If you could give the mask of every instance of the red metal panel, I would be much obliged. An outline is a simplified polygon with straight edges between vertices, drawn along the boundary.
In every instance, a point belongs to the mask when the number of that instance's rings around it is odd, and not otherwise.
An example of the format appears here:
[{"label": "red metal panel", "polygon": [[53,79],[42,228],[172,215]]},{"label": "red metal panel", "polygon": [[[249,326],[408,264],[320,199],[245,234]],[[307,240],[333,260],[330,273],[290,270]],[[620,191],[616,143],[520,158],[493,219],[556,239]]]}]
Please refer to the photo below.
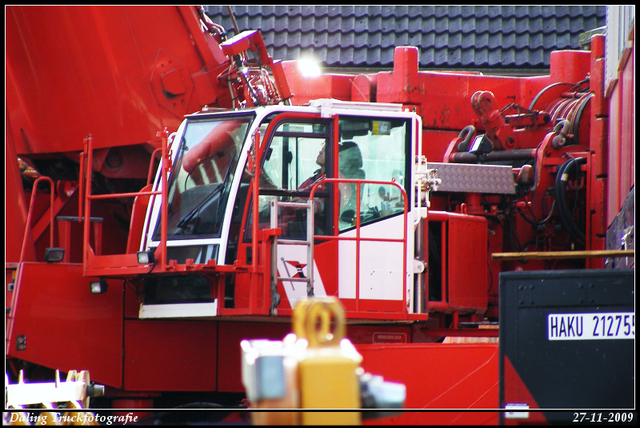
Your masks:
[{"label": "red metal panel", "polygon": [[125,320],[124,333],[125,354],[124,359],[124,389],[131,391],[216,391],[217,349],[217,323],[212,321],[160,320]]},{"label": "red metal panel", "polygon": [[[461,129],[469,124],[469,118],[474,117],[469,101],[473,92],[470,88],[470,76],[459,74],[442,74],[430,72],[423,72],[409,80],[406,76],[398,76],[394,73],[379,73],[377,93],[378,101],[383,102],[409,102],[415,104],[421,104],[421,109],[423,120],[423,127],[439,129]],[[413,94],[410,98],[402,92],[406,90]]]},{"label": "red metal panel", "polygon": [[[82,277],[82,264],[69,264],[23,263],[20,269],[10,305],[11,311],[8,318],[7,355],[64,372],[71,370],[89,370],[93,381],[118,388],[122,385],[122,329],[123,321],[122,304],[123,290],[121,281],[109,281],[108,291],[103,294],[91,294],[89,283],[95,279]],[[16,340],[18,336],[26,336],[26,348],[18,351]]]},{"label": "red metal panel", "polygon": [[593,106],[596,117],[608,116],[609,112],[609,105],[607,101],[604,97],[605,64],[605,58],[599,58],[593,62],[592,66],[590,84],[590,89],[593,94]]},{"label": "red metal panel", "polygon": [[445,162],[445,153],[451,141],[459,136],[459,131],[448,131],[429,129],[424,129],[422,139],[422,154],[427,157],[427,161],[434,162]]},{"label": "red metal panel", "polygon": [[[470,413],[449,413],[411,412],[410,409],[498,409],[499,391],[499,370],[498,343],[492,344],[425,344],[391,345],[355,345],[363,358],[362,366],[366,372],[376,375],[381,375],[386,381],[403,383],[406,387],[405,411],[400,415],[382,419],[378,423],[388,425],[447,425],[454,424],[473,425],[498,424],[498,412]],[[377,424],[374,420],[369,424]]]},{"label": "red metal panel", "polygon": [[[193,33],[199,26],[194,14],[181,13],[179,8],[171,6],[148,7],[144,6],[44,6],[34,7],[11,6],[6,9],[7,61],[7,107],[10,114],[18,153],[45,153],[82,151],[82,139],[91,132],[100,148],[136,144],[152,141],[157,130],[165,126],[174,131],[182,118],[162,106],[171,95],[154,94],[152,86],[161,84],[160,76],[151,81],[160,48],[176,59],[186,74],[187,84],[191,86],[189,75],[202,71],[208,57],[193,46],[207,46],[202,35]],[[180,111],[191,112],[200,108],[196,97],[184,96],[176,106]],[[176,64],[167,64],[166,73],[176,68]],[[211,48],[217,48],[211,39]]]},{"label": "red metal panel", "polygon": [[373,101],[372,99],[373,85],[375,85],[375,75],[358,75],[352,80],[351,100],[361,102],[369,102]]},{"label": "red metal panel", "polygon": [[[590,204],[591,225],[592,239],[594,239],[598,236],[603,237],[606,233],[608,225],[606,222],[606,196],[608,177],[597,178],[592,182],[592,186],[590,190],[590,196],[589,200]],[[593,250],[602,250],[605,248],[599,248],[595,245],[592,245],[590,249]]]},{"label": "red metal panel", "polygon": [[[20,261],[20,256],[22,249],[23,236],[27,219],[28,201],[24,193],[22,181],[17,160],[17,155],[14,142],[8,110],[6,112],[6,126],[5,159],[6,163],[5,176],[5,235],[5,261],[16,263]],[[31,241],[26,256],[29,259],[35,259],[34,249]]]},{"label": "red metal panel", "polygon": [[590,70],[590,51],[555,51],[550,53],[550,72],[551,80],[555,82],[575,83],[584,79]]},{"label": "red metal panel", "polygon": [[449,307],[462,309],[473,308],[481,310],[487,308],[488,271],[487,266],[487,245],[488,237],[487,222],[484,217],[472,216],[450,215],[449,219],[448,260],[448,285]]},{"label": "red metal panel", "polygon": [[635,90],[634,67],[634,55],[625,54],[619,68],[618,79],[611,93],[609,107],[609,146],[607,210],[607,224],[611,224],[617,214],[634,182],[635,156]]},{"label": "red metal panel", "polygon": [[[137,196],[134,200],[134,202],[131,214],[130,230],[127,243],[127,253],[132,253],[137,252],[140,248],[140,243],[142,236],[146,231],[143,231],[144,227],[145,214],[149,204],[150,198],[149,196]],[[150,183],[139,191],[143,192],[147,192],[152,190],[152,185]]]},{"label": "red metal panel", "polygon": [[491,91],[495,94],[497,103],[503,106],[514,102],[527,106],[535,95],[552,81],[549,76],[517,79],[500,77],[482,76],[470,73],[417,72],[417,60],[415,67],[409,64],[414,56],[412,49],[396,48],[394,59],[395,68],[392,73],[378,73],[377,102],[395,102],[419,105],[424,126],[428,128],[459,130],[470,124],[470,118],[474,117],[470,102],[471,97],[476,91],[483,90]]},{"label": "red metal panel", "polygon": [[610,119],[608,141],[609,141],[608,150],[608,177],[612,178],[608,180],[607,195],[607,225],[611,224],[618,212],[621,206],[619,199],[619,184],[621,156],[619,142],[620,144],[619,125],[620,117],[621,113],[619,109],[620,85],[617,84],[610,97]]},{"label": "red metal panel", "polygon": [[297,61],[282,61],[282,66],[293,97],[291,100],[294,105],[302,105],[307,104],[310,100],[322,98],[333,98],[346,101],[350,100],[351,94],[351,84],[353,76],[333,74],[314,77],[306,77],[302,75],[298,69]]},{"label": "red metal panel", "polygon": [[518,78],[519,84],[521,100],[527,100],[521,104],[525,107],[529,107],[532,100],[545,88],[549,85],[555,82],[550,79],[550,76],[530,76],[532,77]]},{"label": "red metal panel", "polygon": [[592,123],[590,134],[590,149],[592,153],[592,166],[596,177],[604,177],[608,176],[608,147],[607,142],[609,118],[607,117],[595,117]]},{"label": "red metal panel", "polygon": [[[325,289],[327,295],[338,295],[338,271],[336,267],[338,266],[338,241],[326,241],[324,242],[320,242],[314,246],[314,259]],[[280,293],[285,292],[282,289]]]},{"label": "red metal panel", "polygon": [[590,44],[591,56],[592,60],[598,58],[603,58],[605,55],[605,34],[598,34],[591,37]]},{"label": "red metal panel", "polygon": [[[264,339],[280,341],[293,330],[289,318],[279,318],[277,322],[258,323],[252,322],[221,322],[219,326],[218,391],[231,392],[245,392],[241,379],[241,355],[240,344],[241,340]],[[380,325],[376,326],[366,326],[348,325],[346,337],[354,344],[375,344],[386,343],[403,344],[411,341],[411,334],[410,327],[401,327]]]},{"label": "red metal panel", "polygon": [[346,337],[354,344],[391,344],[389,343],[399,344],[410,343],[412,338],[411,335],[411,327],[407,326],[402,326],[398,327],[381,325],[377,326],[347,325]]},{"label": "red metal panel", "polygon": [[[418,49],[415,47],[399,47],[394,50],[394,68],[392,73],[381,73],[381,77],[379,81],[378,94],[378,102],[392,102],[418,104],[421,99],[418,98],[421,94],[415,90],[419,86],[418,65]],[[393,94],[392,99],[384,99],[389,93]],[[387,80],[386,77],[392,77],[391,81]]]},{"label": "red metal panel", "polygon": [[140,304],[143,300],[142,290],[143,282],[141,279],[133,280],[128,279],[125,283],[124,294],[124,308],[123,310],[125,319],[134,319],[138,318],[140,309]]}]

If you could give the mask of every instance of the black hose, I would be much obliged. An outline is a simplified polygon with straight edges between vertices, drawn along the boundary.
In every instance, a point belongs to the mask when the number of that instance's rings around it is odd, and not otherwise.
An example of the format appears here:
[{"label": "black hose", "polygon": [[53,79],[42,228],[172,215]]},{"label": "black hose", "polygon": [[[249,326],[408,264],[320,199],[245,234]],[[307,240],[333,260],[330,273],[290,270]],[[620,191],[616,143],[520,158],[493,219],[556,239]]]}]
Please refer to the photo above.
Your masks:
[{"label": "black hose", "polygon": [[574,169],[577,177],[579,172],[579,167],[586,162],[587,158],[572,158],[561,165],[557,171],[555,183],[555,190],[556,204],[562,226],[574,240],[583,245],[587,242],[584,234],[573,220],[573,216],[568,204],[566,197],[566,191],[565,187],[570,170]]},{"label": "black hose", "polygon": [[556,202],[561,223],[563,227],[567,232],[569,236],[580,243],[584,244],[585,240],[584,235],[573,221],[572,215],[566,197],[566,190],[565,186],[568,179],[569,170],[578,166],[578,159],[572,158],[560,166],[557,171],[555,191],[556,195]]}]

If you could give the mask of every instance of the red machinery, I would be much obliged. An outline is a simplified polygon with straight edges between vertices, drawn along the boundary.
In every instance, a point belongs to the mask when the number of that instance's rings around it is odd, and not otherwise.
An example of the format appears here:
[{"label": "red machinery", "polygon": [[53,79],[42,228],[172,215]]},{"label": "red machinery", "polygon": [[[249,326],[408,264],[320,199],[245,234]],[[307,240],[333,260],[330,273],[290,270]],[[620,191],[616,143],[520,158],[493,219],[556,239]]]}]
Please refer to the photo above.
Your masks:
[{"label": "red machinery", "polygon": [[[345,308],[347,336],[364,356],[363,368],[407,385],[407,408],[497,409],[498,405],[498,343],[441,344],[446,336],[497,338],[498,308],[500,272],[601,268],[605,236],[606,132],[595,120],[608,108],[602,96],[604,36],[593,36],[590,51],[554,51],[549,76],[501,77],[469,73],[419,72],[416,47],[396,47],[393,71],[369,75],[304,77],[293,62],[272,61],[257,30],[229,38],[196,7],[29,7],[7,6],[7,312],[6,353],[10,375],[25,367],[90,370],[92,379],[106,386],[106,397],[114,408],[183,404],[195,394],[230,405],[242,397],[239,342],[244,339],[285,337],[295,303],[309,296],[337,296]],[[427,413],[395,416],[397,423],[497,423],[497,412],[456,415]],[[17,156],[39,172],[35,181],[19,174]],[[306,187],[299,186],[318,169],[316,154],[322,150],[325,161],[318,179]]]}]

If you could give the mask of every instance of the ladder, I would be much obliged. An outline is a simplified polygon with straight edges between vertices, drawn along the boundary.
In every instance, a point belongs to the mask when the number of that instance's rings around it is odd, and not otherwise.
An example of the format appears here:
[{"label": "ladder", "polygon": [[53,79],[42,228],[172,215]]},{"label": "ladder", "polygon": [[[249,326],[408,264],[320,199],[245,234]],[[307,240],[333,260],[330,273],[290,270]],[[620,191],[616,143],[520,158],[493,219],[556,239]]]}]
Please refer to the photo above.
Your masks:
[{"label": "ladder", "polygon": [[[305,202],[286,202],[273,198],[270,202],[270,224],[271,228],[279,228],[279,208],[282,207],[306,209],[307,216],[306,229],[306,240],[292,239],[281,239],[276,234],[273,244],[273,248],[271,260],[271,287],[272,301],[271,312],[275,315],[275,308],[280,301],[280,297],[276,290],[278,281],[307,282],[307,296],[314,296],[313,281],[313,250],[314,228],[314,213],[313,200],[309,199]],[[279,276],[277,267],[278,253],[277,249],[279,244],[286,245],[305,245],[307,249],[307,277]]]}]

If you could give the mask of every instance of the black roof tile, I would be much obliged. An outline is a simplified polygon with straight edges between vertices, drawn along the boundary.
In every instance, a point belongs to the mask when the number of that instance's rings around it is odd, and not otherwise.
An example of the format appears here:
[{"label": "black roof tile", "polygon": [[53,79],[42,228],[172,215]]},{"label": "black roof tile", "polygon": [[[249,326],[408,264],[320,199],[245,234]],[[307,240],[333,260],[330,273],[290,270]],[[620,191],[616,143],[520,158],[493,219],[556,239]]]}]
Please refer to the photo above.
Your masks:
[{"label": "black roof tile", "polygon": [[509,65],[502,57],[503,53],[503,51],[499,50],[489,50],[488,55],[489,53],[488,58],[487,65],[490,67],[494,67],[501,66],[505,67]]},{"label": "black roof tile", "polygon": [[461,38],[460,45],[465,51],[469,50],[469,48],[472,48],[477,47],[475,35],[473,34],[463,34]]},{"label": "black roof tile", "polygon": [[[276,6],[242,5],[232,7],[240,31],[258,29],[262,32],[268,50],[274,58],[284,60],[298,59],[302,54],[312,54],[327,66],[338,67],[346,66],[393,67],[393,51],[396,46],[417,46],[420,50],[419,59],[420,67],[475,68],[491,67],[510,68],[545,68],[549,66],[550,51],[561,49],[579,49],[579,34],[605,25],[606,6],[516,6],[481,6],[351,5],[308,6],[302,5]],[[204,6],[212,20],[225,28],[230,35],[236,34],[226,6]]]},{"label": "black roof tile", "polygon": [[470,51],[464,50],[463,50],[461,54],[462,54],[461,61],[461,66],[466,68],[470,66],[475,65],[476,57],[477,56],[472,55]]},{"label": "black roof tile", "polygon": [[432,50],[429,50],[425,51],[421,51],[419,57],[419,63],[433,63],[434,59],[434,51]]},{"label": "black roof tile", "polygon": [[484,66],[488,64],[488,55],[489,53],[487,48],[483,48],[476,51],[475,54],[472,52],[468,52],[470,59],[464,61],[469,65],[473,64],[475,66]]}]

